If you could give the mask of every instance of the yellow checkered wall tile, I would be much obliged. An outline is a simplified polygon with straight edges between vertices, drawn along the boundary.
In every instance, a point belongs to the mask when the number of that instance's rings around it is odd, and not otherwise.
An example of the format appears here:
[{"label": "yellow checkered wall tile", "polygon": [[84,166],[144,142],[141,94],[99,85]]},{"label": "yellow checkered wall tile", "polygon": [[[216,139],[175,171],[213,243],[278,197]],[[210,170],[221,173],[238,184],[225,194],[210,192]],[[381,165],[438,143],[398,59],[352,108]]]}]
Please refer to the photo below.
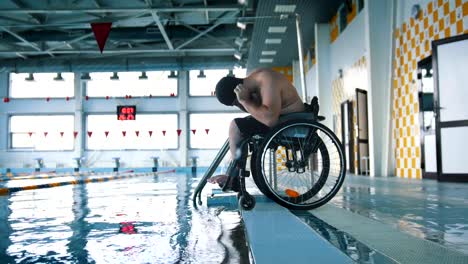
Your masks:
[{"label": "yellow checkered wall tile", "polygon": [[394,34],[395,40],[395,49],[393,89],[394,100],[393,104],[392,115],[394,126],[394,130],[392,134],[396,143],[395,148],[396,169],[395,172],[398,177],[421,179],[419,124],[419,106],[417,94],[417,87],[414,81],[415,78],[414,73],[417,68],[417,62],[431,55],[431,41],[462,34],[468,33],[468,0],[432,0],[423,8],[421,16],[416,19],[412,18],[402,23],[400,28],[396,29]]}]

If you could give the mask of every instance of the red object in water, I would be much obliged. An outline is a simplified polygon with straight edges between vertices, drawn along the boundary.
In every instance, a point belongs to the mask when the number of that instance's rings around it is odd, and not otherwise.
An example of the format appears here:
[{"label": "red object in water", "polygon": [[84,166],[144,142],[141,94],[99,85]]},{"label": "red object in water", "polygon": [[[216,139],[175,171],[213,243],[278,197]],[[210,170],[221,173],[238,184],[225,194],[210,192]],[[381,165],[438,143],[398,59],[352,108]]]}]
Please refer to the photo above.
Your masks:
[{"label": "red object in water", "polygon": [[120,225],[119,231],[120,233],[129,234],[136,234],[136,232],[137,232],[133,223],[131,222],[121,222]]}]

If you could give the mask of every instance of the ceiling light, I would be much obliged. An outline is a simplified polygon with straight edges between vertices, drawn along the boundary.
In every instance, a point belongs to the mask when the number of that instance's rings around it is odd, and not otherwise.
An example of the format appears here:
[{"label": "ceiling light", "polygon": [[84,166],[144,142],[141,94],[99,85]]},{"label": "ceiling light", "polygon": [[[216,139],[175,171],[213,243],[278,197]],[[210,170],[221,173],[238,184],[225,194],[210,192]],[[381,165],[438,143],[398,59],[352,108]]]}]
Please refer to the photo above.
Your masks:
[{"label": "ceiling light", "polygon": [[230,77],[235,77],[235,76],[232,69],[230,69],[228,74],[226,75]]},{"label": "ceiling light", "polygon": [[279,13],[293,13],[295,11],[296,7],[296,5],[276,5],[274,11],[274,12]]},{"label": "ceiling light", "polygon": [[144,70],[141,74],[141,76],[139,76],[139,80],[147,80],[148,79],[147,75],[145,71]]},{"label": "ceiling light", "polygon": [[280,39],[266,39],[265,42],[267,44],[279,44],[283,41]]},{"label": "ceiling light", "polygon": [[203,70],[200,70],[199,75],[198,74],[197,78],[206,78],[206,75],[205,75]]},{"label": "ceiling light", "polygon": [[79,79],[84,80],[91,80],[90,74],[88,73],[82,73],[81,78]]},{"label": "ceiling light", "polygon": [[235,40],[235,44],[239,46],[240,47],[244,46],[243,45],[247,40],[247,38],[243,38],[237,37]]},{"label": "ceiling light", "polygon": [[33,73],[29,73],[28,77],[25,78],[25,81],[35,81]]},{"label": "ceiling light", "polygon": [[112,76],[111,75],[110,80],[119,80],[119,77],[117,72],[114,72]]},{"label": "ceiling light", "polygon": [[166,76],[170,79],[173,79],[178,77],[175,73],[175,71],[170,71],[170,75]]},{"label": "ceiling light", "polygon": [[244,22],[238,21],[237,23],[237,27],[243,30],[245,30],[247,26],[248,25]]},{"label": "ceiling light", "polygon": [[241,60],[242,58],[242,53],[238,51],[237,50],[234,54],[234,56],[237,60]]},{"label": "ceiling light", "polygon": [[268,29],[268,33],[285,33],[285,32],[287,28],[286,26],[270,26]]},{"label": "ceiling light", "polygon": [[242,5],[247,5],[248,4],[248,0],[238,0],[238,3]]},{"label": "ceiling light", "polygon": [[262,58],[258,61],[261,63],[272,63],[273,61],[273,59],[271,58]]},{"label": "ceiling light", "polygon": [[62,77],[61,73],[57,73],[57,76],[52,79],[55,81],[64,81],[63,77]]},{"label": "ceiling light", "polygon": [[263,51],[262,50],[261,55],[266,56],[270,56],[274,55],[272,56],[276,55],[277,52],[275,51]]}]

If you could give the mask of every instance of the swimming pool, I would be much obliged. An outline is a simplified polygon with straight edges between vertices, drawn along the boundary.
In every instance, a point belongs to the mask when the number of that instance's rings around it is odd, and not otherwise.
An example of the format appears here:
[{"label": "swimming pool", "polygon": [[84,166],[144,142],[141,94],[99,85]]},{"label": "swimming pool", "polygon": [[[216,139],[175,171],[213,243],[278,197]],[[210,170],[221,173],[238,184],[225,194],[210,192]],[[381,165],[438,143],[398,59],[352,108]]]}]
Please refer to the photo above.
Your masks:
[{"label": "swimming pool", "polygon": [[165,174],[99,183],[65,186],[53,188],[17,192],[9,196],[0,196],[0,263],[249,263],[249,253],[240,216],[236,210],[221,207],[209,208],[202,206],[197,210],[192,207],[191,194],[199,179],[190,173],[171,173]]}]

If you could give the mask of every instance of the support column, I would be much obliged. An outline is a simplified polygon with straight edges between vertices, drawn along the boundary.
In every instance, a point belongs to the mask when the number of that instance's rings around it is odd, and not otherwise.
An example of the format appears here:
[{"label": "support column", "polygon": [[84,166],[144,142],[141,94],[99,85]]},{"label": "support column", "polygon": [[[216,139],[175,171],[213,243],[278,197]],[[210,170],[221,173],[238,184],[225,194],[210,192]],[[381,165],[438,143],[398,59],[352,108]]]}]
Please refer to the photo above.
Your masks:
[{"label": "support column", "polygon": [[[8,78],[9,73],[7,72],[0,72],[0,100],[2,100],[0,103],[0,139],[0,151],[5,154],[8,147],[8,130],[9,126],[8,123],[8,115],[6,110],[8,105],[8,103],[3,103],[3,98],[8,96],[9,82],[8,83],[9,77]],[[5,164],[1,164],[4,165],[5,167]]]},{"label": "support column", "polygon": [[392,46],[393,9],[395,8],[394,1],[366,1],[365,11],[366,25],[366,39],[369,62],[368,60],[369,84],[370,84],[368,100],[369,114],[369,136],[370,166],[371,176],[387,176],[392,174],[389,164],[391,148],[390,133],[391,126],[390,111],[391,102]]},{"label": "support column", "polygon": [[332,91],[331,84],[332,84],[330,68],[330,33],[329,24],[315,24],[315,39],[316,61],[317,59],[316,66],[316,87],[318,87],[318,95],[320,107],[320,115],[325,116],[325,121],[323,121],[324,125],[325,125],[331,129],[333,128],[333,115],[332,108],[333,110]]},{"label": "support column", "polygon": [[76,73],[75,71],[74,76],[74,90],[75,98],[74,121],[74,127],[75,131],[78,131],[78,135],[74,141],[75,142],[74,149],[74,157],[83,157],[84,153],[84,140],[86,135],[83,128],[86,126],[85,123],[86,121],[83,116],[83,99],[85,92],[86,81],[81,81],[81,73]]},{"label": "support column", "polygon": [[179,113],[179,128],[183,131],[179,139],[180,166],[187,166],[188,152],[188,137],[190,136],[188,124],[188,117],[187,104],[188,98],[189,76],[189,71],[178,71],[178,95],[180,108]]}]

